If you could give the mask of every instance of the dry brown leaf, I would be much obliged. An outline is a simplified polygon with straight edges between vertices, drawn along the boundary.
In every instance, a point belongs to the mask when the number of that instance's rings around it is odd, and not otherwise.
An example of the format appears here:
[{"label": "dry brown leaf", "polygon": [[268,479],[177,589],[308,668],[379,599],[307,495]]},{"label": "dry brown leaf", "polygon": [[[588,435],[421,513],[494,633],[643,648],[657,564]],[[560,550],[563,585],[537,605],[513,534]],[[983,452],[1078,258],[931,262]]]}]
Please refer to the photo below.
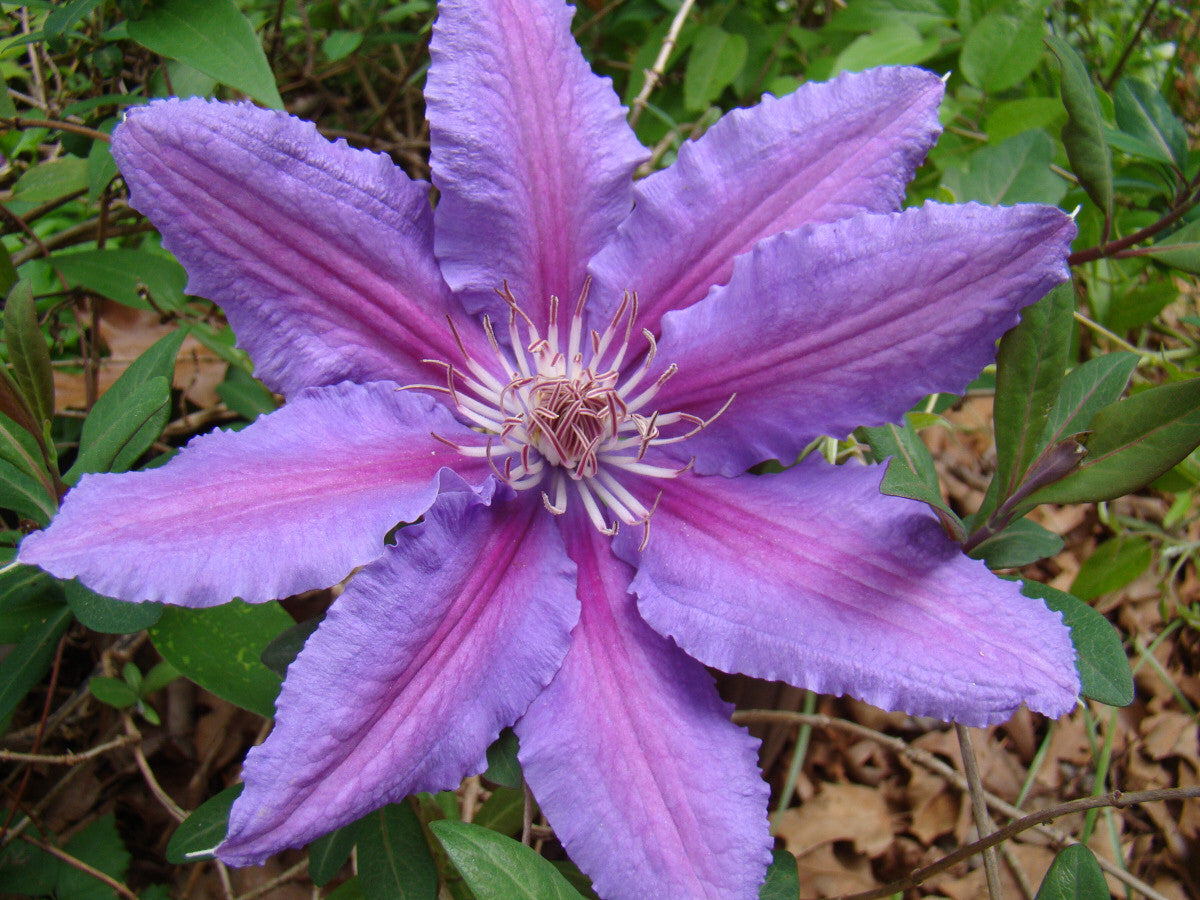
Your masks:
[{"label": "dry brown leaf", "polygon": [[805,896],[832,897],[861,892],[878,886],[867,857],[849,852],[840,852],[830,843],[824,843],[798,858],[799,881],[803,887]]},{"label": "dry brown leaf", "polygon": [[1200,729],[1192,717],[1181,712],[1167,711],[1150,717],[1141,723],[1140,731],[1144,738],[1143,749],[1153,759],[1160,761],[1169,757],[1185,757],[1195,761],[1200,743]]},{"label": "dry brown leaf", "polygon": [[815,797],[802,805],[785,810],[777,819],[775,833],[784,840],[787,849],[798,857],[819,846],[837,841],[851,841],[858,852],[874,857],[883,853],[891,843],[895,833],[890,812],[879,790],[849,783],[825,783]]}]

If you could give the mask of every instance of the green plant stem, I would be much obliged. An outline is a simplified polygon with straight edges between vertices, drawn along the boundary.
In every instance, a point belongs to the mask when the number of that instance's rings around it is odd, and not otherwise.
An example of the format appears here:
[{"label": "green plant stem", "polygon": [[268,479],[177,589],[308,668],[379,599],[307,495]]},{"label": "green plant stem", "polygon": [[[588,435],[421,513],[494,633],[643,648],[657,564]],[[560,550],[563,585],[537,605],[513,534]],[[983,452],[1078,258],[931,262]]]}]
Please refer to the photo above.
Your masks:
[{"label": "green plant stem", "polygon": [[1056,721],[1050,720],[1047,727],[1046,733],[1033,759],[1014,805],[1020,807],[1024,804],[1047,757],[1055,731]]},{"label": "green plant stem", "polygon": [[[796,738],[796,742],[785,781],[776,809],[776,817],[789,807],[794,793],[797,781],[805,760],[811,736],[812,724],[805,723],[800,725]],[[802,710],[806,714],[815,713],[817,694],[811,691],[806,691]]]}]

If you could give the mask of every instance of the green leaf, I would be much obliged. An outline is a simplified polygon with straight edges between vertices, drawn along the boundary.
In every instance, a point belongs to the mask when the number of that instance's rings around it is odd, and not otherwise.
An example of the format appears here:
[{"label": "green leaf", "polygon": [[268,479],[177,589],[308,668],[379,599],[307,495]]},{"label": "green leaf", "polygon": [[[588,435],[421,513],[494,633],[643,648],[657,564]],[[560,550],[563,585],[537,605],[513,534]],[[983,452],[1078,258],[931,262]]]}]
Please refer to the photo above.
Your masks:
[{"label": "green leaf", "polygon": [[1018,568],[1055,555],[1063,549],[1064,543],[1061,537],[1028,519],[1017,519],[1002,531],[975,547],[969,554],[972,558],[981,559],[992,569]]},{"label": "green leaf", "polygon": [[1055,97],[1030,97],[998,104],[990,113],[985,123],[985,129],[988,135],[989,143],[996,144],[1025,131],[1033,129],[1048,129],[1067,117],[1061,101]]},{"label": "green leaf", "polygon": [[213,693],[239,706],[269,718],[273,716],[275,698],[282,680],[261,662],[262,651],[272,639],[294,623],[290,616],[275,602],[251,605],[239,600],[202,610],[168,606],[159,621],[149,629],[151,639],[159,653],[183,675]]},{"label": "green leaf", "polygon": [[349,825],[332,832],[312,842],[308,847],[308,874],[313,883],[319,887],[323,887],[338,874],[354,847],[357,836],[357,828],[353,825]]},{"label": "green leaf", "polygon": [[1044,444],[1055,443],[1070,435],[1085,431],[1098,411],[1119,399],[1138,361],[1137,355],[1130,352],[1111,352],[1094,358],[1078,366],[1065,376],[1053,409],[1047,420],[1043,440]]},{"label": "green leaf", "polygon": [[1137,329],[1153,320],[1159,313],[1180,296],[1177,286],[1168,279],[1150,281],[1145,284],[1136,286],[1118,299],[1109,309],[1104,323],[1116,332],[1121,333]]},{"label": "green leaf", "polygon": [[1038,490],[1026,500],[1026,504],[1091,502],[1113,499],[1141,488],[1175,466],[1200,445],[1200,377],[1155,387],[1105,407],[1096,414],[1090,425],[1093,434],[1087,442],[1087,454],[1080,465],[1063,478]]},{"label": "green leaf", "polygon": [[1077,655],[1076,664],[1081,678],[1081,692],[1084,696],[1112,706],[1125,706],[1132,702],[1134,695],[1133,676],[1119,634],[1106,618],[1086,603],[1070,594],[1034,581],[1023,581],[1022,592],[1025,596],[1044,600],[1049,608],[1062,614],[1065,624],[1071,629],[1071,636]]},{"label": "green leaf", "polygon": [[91,13],[104,0],[70,0],[54,7],[45,20],[43,31],[48,40],[61,36],[83,18]]},{"label": "green leaf", "polygon": [[127,470],[161,433],[170,404],[170,383],[163,376],[155,376],[147,381],[119,389],[120,379],[100,397],[84,422],[79,453],[73,466],[64,476],[64,482],[73,486],[84,473],[111,471],[118,472]]},{"label": "green leaf", "polygon": [[[0,412],[0,459],[42,484],[47,495],[53,497],[53,486],[37,441],[29,431],[4,414]],[[50,512],[58,505],[55,501]]]},{"label": "green leaf", "polygon": [[13,187],[13,201],[23,203],[28,208],[87,190],[87,164],[84,159],[67,155],[51,161],[37,164],[22,175]]},{"label": "green leaf", "polygon": [[1070,282],[1056,288],[1041,300],[1022,311],[1020,323],[1004,335],[999,344],[994,412],[997,467],[994,479],[1000,502],[1014,493],[1043,446],[1043,433],[1059,393],[1070,350],[1073,331],[1074,291]]},{"label": "green leaf", "polygon": [[36,424],[52,420],[54,413],[54,391],[49,351],[46,340],[41,330],[30,284],[27,280],[21,280],[8,292],[4,312],[4,333],[9,359],[15,380],[35,417]]},{"label": "green leaf", "polygon": [[517,836],[521,831],[523,825],[525,794],[523,790],[503,787],[498,787],[476,812],[472,819],[475,824],[504,835]]},{"label": "green leaf", "polygon": [[325,900],[364,900],[364,896],[360,879],[357,875],[352,877],[332,891],[326,896]]},{"label": "green leaf", "polygon": [[225,378],[216,388],[217,393],[226,406],[249,421],[253,421],[260,415],[274,411],[277,407],[274,397],[269,390],[252,376],[238,366],[230,365],[227,370]]},{"label": "green leaf", "polygon": [[767,871],[766,879],[759,892],[759,900],[798,900],[799,892],[798,862],[795,856],[787,850],[775,849],[772,853],[773,859]]},{"label": "green leaf", "polygon": [[912,25],[902,22],[894,22],[878,29],[861,35],[842,50],[833,64],[831,74],[843,71],[861,71],[881,65],[908,65],[923,62],[936,54],[942,45],[937,36],[925,36]]},{"label": "green leaf", "polygon": [[30,629],[40,626],[46,619],[65,604],[58,581],[35,567],[20,565],[0,574],[0,644],[11,644],[19,642]]},{"label": "green leaf", "polygon": [[267,60],[254,30],[233,0],[160,0],[146,8],[140,18],[127,20],[129,37],[149,50],[182,62],[252,97],[275,110],[284,108]]},{"label": "green leaf", "polygon": [[696,36],[690,51],[684,81],[684,101],[687,109],[698,113],[710,105],[739,74],[746,61],[747,45],[746,39],[740,34],[732,34],[717,26],[704,27]]},{"label": "green leaf", "polygon": [[1162,263],[1193,274],[1200,274],[1200,220],[1197,220],[1163,238],[1152,247],[1148,255]]},{"label": "green leaf", "polygon": [[[119,172],[112,154],[109,143],[101,140],[94,140],[89,150],[87,158],[87,174],[88,186],[87,199],[92,202],[96,201],[101,195],[106,187]],[[98,129],[109,134],[118,122],[117,118],[109,118]]]},{"label": "green leaf", "polygon": [[[0,294],[6,295],[18,279],[18,277],[7,247],[0,243]],[[5,93],[0,90],[0,94]]]},{"label": "green leaf", "polygon": [[226,834],[231,807],[244,788],[244,784],[237,784],[223,790],[205,802],[180,823],[170,838],[165,853],[167,861],[174,864],[180,864],[213,858],[213,851],[223,840]]},{"label": "green leaf", "polygon": [[171,257],[150,251],[121,248],[53,254],[50,258],[51,265],[70,283],[133,308],[171,312],[180,310],[184,304],[184,292],[187,276],[181,265]]},{"label": "green leaf", "polygon": [[1076,51],[1061,37],[1053,35],[1044,38],[1059,60],[1062,68],[1062,99],[1068,114],[1068,121],[1062,132],[1062,138],[1072,170],[1089,196],[1108,219],[1112,216],[1114,187],[1111,155],[1104,133],[1104,125],[1100,105],[1085,65]]},{"label": "green leaf", "polygon": [[530,848],[512,839],[472,824],[447,820],[430,823],[432,830],[478,900],[578,900],[581,896],[549,862]]},{"label": "green leaf", "polygon": [[981,147],[970,156],[964,170],[952,169],[945,174],[945,182],[959,200],[1008,205],[1024,202],[1058,203],[1067,190],[1067,183],[1050,169],[1054,153],[1053,141],[1042,130],[1029,130],[996,145]]},{"label": "green leaf", "polygon": [[357,835],[359,877],[366,900],[434,900],[438,892],[438,875],[420,822],[409,803],[387,805],[359,821]]},{"label": "green leaf", "polygon": [[97,676],[92,678],[88,684],[88,688],[92,695],[102,702],[118,709],[124,709],[132,706],[137,703],[139,699],[138,695],[131,686],[124,681],[114,678]]},{"label": "green leaf", "polygon": [[0,663],[0,722],[7,722],[10,716],[27,693],[37,684],[50,668],[59,640],[70,624],[71,616],[69,608],[65,605],[60,605],[47,610],[41,621],[29,628],[25,635],[8,653]]},{"label": "green leaf", "polygon": [[510,728],[504,728],[497,739],[487,749],[487,759],[488,767],[482,776],[488,781],[514,789],[520,788],[523,783],[523,776],[517,756],[518,750],[518,740],[514,731]]},{"label": "green leaf", "polygon": [[1073,595],[1085,601],[1123,588],[1147,570],[1153,561],[1153,548],[1147,539],[1134,536],[1120,536],[1101,543],[1092,554],[1081,566],[1069,590]]},{"label": "green leaf", "polygon": [[[132,857],[124,845],[117,829],[114,815],[110,813],[94,821],[70,840],[64,848],[69,854],[118,881],[124,879]],[[59,872],[57,883],[53,896],[58,900],[112,900],[114,892],[107,884],[69,865],[63,864]]]},{"label": "green leaf", "polygon": [[1045,28],[1041,11],[1019,18],[994,12],[979,19],[965,35],[959,64],[964,77],[970,84],[988,93],[998,93],[1017,85],[1031,73],[1041,61],[1042,36]]},{"label": "green leaf", "polygon": [[171,682],[180,677],[180,673],[168,662],[160,661],[145,676],[141,690],[142,697],[146,697],[165,687]]},{"label": "green leaf", "polygon": [[1182,171],[1187,165],[1188,148],[1186,132],[1182,123],[1173,113],[1165,100],[1154,87],[1134,78],[1125,77],[1118,83],[1114,96],[1114,113],[1118,127],[1124,132],[1132,136],[1149,149],[1153,159],[1178,166]]},{"label": "green leaf", "polygon": [[1082,844],[1072,844],[1058,853],[1046,874],[1038,890],[1035,900],[1092,900],[1110,896],[1103,871],[1090,850]]},{"label": "green leaf", "polygon": [[80,455],[65,479],[71,484],[85,471],[126,471],[159,436],[169,417],[170,385],[173,377],[175,360],[186,333],[177,329],[160,339],[138,357],[96,403],[84,424],[80,442]]},{"label": "green leaf", "polygon": [[42,481],[6,460],[0,460],[0,507],[11,510],[43,527],[49,523],[57,508],[56,500]]},{"label": "green leaf", "polygon": [[287,669],[302,649],[307,640],[317,629],[324,617],[323,615],[318,615],[302,622],[292,625],[269,642],[261,654],[261,661],[281,678],[285,678]]},{"label": "green leaf", "polygon": [[913,427],[911,419],[906,415],[903,427],[894,424],[860,429],[876,460],[891,458],[881,486],[882,493],[894,496],[907,497],[925,502],[936,510],[944,525],[961,540],[965,533],[961,522],[942,497],[939,482],[931,455]]},{"label": "green leaf", "polygon": [[62,583],[67,600],[76,618],[85,626],[93,631],[108,634],[130,634],[149,627],[160,619],[164,609],[162,604],[148,602],[132,603],[110,598],[92,591],[73,578]]},{"label": "green leaf", "polygon": [[358,49],[364,38],[363,33],[358,31],[334,30],[322,41],[322,51],[329,61],[335,61],[345,58]]}]

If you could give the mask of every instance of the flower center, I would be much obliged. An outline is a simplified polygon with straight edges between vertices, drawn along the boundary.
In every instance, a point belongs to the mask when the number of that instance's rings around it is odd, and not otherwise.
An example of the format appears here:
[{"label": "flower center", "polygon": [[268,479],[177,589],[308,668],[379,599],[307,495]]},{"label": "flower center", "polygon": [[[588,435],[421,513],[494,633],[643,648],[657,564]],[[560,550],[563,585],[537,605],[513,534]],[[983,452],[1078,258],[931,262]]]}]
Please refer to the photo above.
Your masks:
[{"label": "flower center", "polygon": [[652,512],[626,485],[631,476],[672,478],[689,468],[654,465],[643,461],[649,447],[686,440],[722,413],[729,403],[708,421],[682,412],[644,414],[678,367],[670,365],[649,382],[656,351],[653,335],[643,330],[650,347],[638,365],[624,367],[637,310],[637,296],[626,294],[604,332],[592,331],[583,339],[583,314],[588,292],[586,284],[567,322],[559,324],[559,298],[550,297],[547,333],[544,337],[505,285],[498,293],[508,305],[508,346],[502,346],[489,319],[483,325],[507,382],[469,355],[460,339],[463,365],[431,361],[446,368],[447,386],[417,386],[449,394],[463,419],[488,436],[485,447],[450,444],[467,456],[486,457],[498,477],[518,491],[540,486],[545,507],[554,514],[564,513],[572,494],[583,504],[593,524],[604,533],[614,533],[619,523],[647,525]]}]

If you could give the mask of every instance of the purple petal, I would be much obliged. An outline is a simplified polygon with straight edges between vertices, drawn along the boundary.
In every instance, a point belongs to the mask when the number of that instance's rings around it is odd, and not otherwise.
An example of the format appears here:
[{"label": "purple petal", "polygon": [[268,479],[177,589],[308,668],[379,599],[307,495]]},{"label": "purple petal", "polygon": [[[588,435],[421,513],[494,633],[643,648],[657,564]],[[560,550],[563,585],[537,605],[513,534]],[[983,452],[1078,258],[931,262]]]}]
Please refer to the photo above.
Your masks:
[{"label": "purple petal", "polygon": [[[384,552],[384,535],[399,522],[416,520],[442,490],[477,490],[490,498],[493,482],[485,463],[469,460],[431,436],[431,431],[466,442],[478,438],[432,399],[383,382],[362,386],[347,384],[304,391],[284,407],[237,432],[215,432],[197,438],[162,468],[116,475],[84,475],[47,530],[27,536],[18,551],[21,562],[39,566],[60,578],[77,577],[95,591],[130,601],[149,600],[198,607],[220,604],[236,596],[255,603],[331,585]],[[470,484],[448,469],[452,465]]]},{"label": "purple petal", "polygon": [[442,497],[421,524],[402,529],[385,556],[358,574],[289,669],[277,705],[276,727],[265,743],[249,752],[242,772],[247,787],[233,808],[228,835],[217,855],[231,865],[256,864],[275,851],[303,843],[411,793],[455,788],[464,776],[486,768],[486,749],[504,727],[513,723],[551,679],[564,658],[578,614],[573,565],[567,557],[554,521],[529,494],[491,509],[473,495],[461,493]]},{"label": "purple petal", "polygon": [[757,770],[757,741],[729,721],[731,707],[718,698],[710,674],[644,624],[627,589],[633,571],[613,556],[608,543],[581,515],[563,524],[568,550],[579,569],[580,620],[561,670],[517,725],[522,767],[537,801],[572,859],[591,877],[598,893],[609,900],[628,898],[756,898],[770,857],[766,809],[768,791]]},{"label": "purple petal", "polygon": [[1069,277],[1065,261],[1075,230],[1073,222],[1057,209],[1041,206],[996,207],[927,205],[897,214],[860,216],[769,238],[739,260],[729,284],[690,308],[667,315],[658,358],[680,367],[658,397],[661,407],[708,417],[736,393],[730,409],[693,439],[672,447],[673,455],[696,458],[697,471],[735,474],[766,458],[790,461],[816,435],[842,436],[857,426],[895,421],[926,393],[959,392],[995,356],[994,342],[1018,321],[1017,312]]},{"label": "purple petal", "polygon": [[[113,153],[130,188],[132,203],[162,231],[165,246],[176,254],[189,273],[188,291],[219,302],[264,381],[286,395],[311,385],[388,380],[409,384],[431,378],[421,360],[458,358],[444,316],[462,312],[441,277],[434,258],[428,184],[411,180],[387,157],[325,140],[311,123],[247,104],[233,105],[194,99],[162,101],[131,110],[114,135]],[[467,337],[487,346],[471,329]]]},{"label": "purple petal", "polygon": [[430,49],[432,59],[426,85],[426,102],[431,134],[431,163],[441,196],[436,211],[436,249],[446,279],[471,310],[504,308],[494,293],[505,281],[541,329],[551,294],[572,305],[583,286],[587,262],[630,209],[633,170],[647,155],[631,132],[609,80],[592,74],[569,29],[573,10],[557,0],[446,0],[440,4]]},{"label": "purple petal", "polygon": [[[1059,614],[1020,593],[1018,583],[999,579],[948,539],[930,510],[917,502],[878,493],[884,467],[832,466],[812,457],[794,468],[771,476],[702,477],[689,473],[659,484],[663,491],[633,585],[641,612],[650,625],[705,664],[835,695],[847,693],[882,708],[983,726],[1008,718],[1023,702],[1036,711],[1057,717],[1073,709],[1079,689],[1071,638]],[[622,533],[616,547],[625,559],[636,560],[640,534]]]},{"label": "purple petal", "polygon": [[684,142],[674,165],[637,183],[634,210],[615,238],[590,266],[599,303],[612,305],[625,289],[638,292],[642,314],[639,324],[657,334],[659,319],[666,311],[688,307],[731,276],[734,259],[764,237],[805,224],[832,221],[864,211],[884,212],[898,209],[907,184],[941,131],[936,114],[944,89],[939,77],[915,68],[880,68],[857,74],[844,73],[828,83],[808,83],[780,100],[767,95],[756,108],[731,111],[698,140]]}]

